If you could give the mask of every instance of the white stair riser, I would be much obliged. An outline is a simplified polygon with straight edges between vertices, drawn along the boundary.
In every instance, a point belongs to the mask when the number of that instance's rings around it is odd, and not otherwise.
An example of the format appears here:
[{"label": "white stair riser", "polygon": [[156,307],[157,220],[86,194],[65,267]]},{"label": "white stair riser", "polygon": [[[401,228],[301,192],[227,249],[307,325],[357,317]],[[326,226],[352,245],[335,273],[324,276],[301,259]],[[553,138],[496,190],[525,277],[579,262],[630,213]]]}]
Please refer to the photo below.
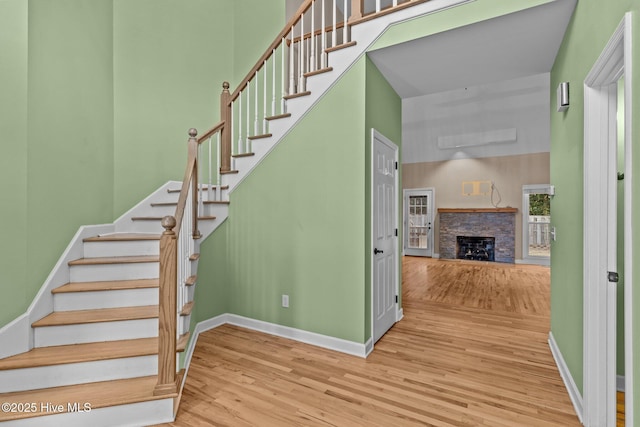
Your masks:
[{"label": "white stair riser", "polygon": [[130,220],[127,224],[123,224],[123,228],[118,230],[120,232],[126,232],[149,233],[156,233],[161,234],[164,230],[159,220]]},{"label": "white stair riser", "polygon": [[[122,427],[138,427],[172,422],[174,418],[173,408],[174,404],[174,398],[169,398],[131,404],[99,408],[91,408],[90,411],[50,415],[39,417],[27,418],[4,422],[2,427],[33,427],[54,426],[77,427],[111,427],[115,426]],[[85,403],[91,404],[89,397],[86,402],[68,402],[71,404],[78,403],[81,409]]]},{"label": "white stair riser", "polygon": [[144,263],[101,264],[87,265],[75,265],[70,267],[70,282],[76,282],[106,281],[119,280],[150,279],[159,277],[159,262],[146,262]]},{"label": "white stair riser", "polygon": [[155,305],[159,304],[159,293],[158,288],[144,288],[142,289],[115,290],[87,292],[56,293],[54,296],[54,311],[66,311],[110,308]]},{"label": "white stair riser", "polygon": [[189,332],[190,328],[190,325],[191,315],[187,315],[189,316],[180,316],[179,318],[179,322],[178,326],[179,330],[179,335],[185,334],[185,333]]},{"label": "white stair riser", "polygon": [[0,393],[5,393],[70,385],[154,375],[157,375],[157,355],[144,356],[59,365],[0,371]]},{"label": "white stair riser", "polygon": [[119,340],[156,337],[158,333],[158,318],[152,319],[132,320],[56,326],[38,327],[34,328],[34,338],[36,347],[43,347],[84,343]]},{"label": "white stair riser", "polygon": [[84,242],[84,258],[104,257],[125,256],[134,256],[159,255],[159,240],[136,240],[134,241],[111,241],[89,242]]}]

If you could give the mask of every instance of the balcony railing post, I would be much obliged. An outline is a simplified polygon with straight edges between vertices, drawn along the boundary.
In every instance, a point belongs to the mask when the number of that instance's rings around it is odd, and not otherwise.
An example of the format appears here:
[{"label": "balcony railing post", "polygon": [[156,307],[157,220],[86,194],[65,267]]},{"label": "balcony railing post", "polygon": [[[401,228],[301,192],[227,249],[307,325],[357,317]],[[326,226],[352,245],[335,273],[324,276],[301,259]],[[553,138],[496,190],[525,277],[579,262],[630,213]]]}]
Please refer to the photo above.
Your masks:
[{"label": "balcony railing post", "polygon": [[[198,149],[197,130],[194,128],[189,129],[188,152],[188,157],[196,159],[191,177],[192,187],[192,207],[191,211],[192,215],[192,228],[191,232],[194,238],[201,238],[198,225],[198,208],[199,197],[201,197],[198,179]],[[184,231],[188,233],[189,229]]]},{"label": "balcony railing post", "polygon": [[351,0],[351,15],[349,19],[349,21],[354,21],[359,19],[362,18],[363,6],[363,0]]},{"label": "balcony railing post", "polygon": [[220,172],[229,172],[231,169],[231,137],[232,133],[231,130],[233,125],[231,122],[231,96],[229,90],[230,86],[228,82],[223,82],[223,90],[220,97],[220,107],[221,121],[224,121],[224,126],[221,130],[221,150]]},{"label": "balcony railing post", "polygon": [[158,381],[154,390],[154,395],[170,395],[178,392],[176,372],[177,320],[177,237],[173,230],[176,225],[176,219],[172,216],[165,216],[162,220],[162,225],[165,230],[160,238],[160,251],[159,316],[158,355]]}]

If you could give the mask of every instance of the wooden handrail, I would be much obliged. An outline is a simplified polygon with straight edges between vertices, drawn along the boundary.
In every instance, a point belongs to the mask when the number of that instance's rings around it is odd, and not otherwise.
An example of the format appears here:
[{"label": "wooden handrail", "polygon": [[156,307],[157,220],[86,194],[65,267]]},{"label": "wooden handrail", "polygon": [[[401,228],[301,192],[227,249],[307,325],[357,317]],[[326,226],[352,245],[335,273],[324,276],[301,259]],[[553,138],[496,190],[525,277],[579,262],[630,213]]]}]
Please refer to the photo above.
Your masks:
[{"label": "wooden handrail", "polygon": [[229,101],[229,102],[233,102],[238,96],[255,74],[262,66],[264,62],[271,56],[274,49],[281,43],[283,38],[289,33],[291,29],[299,20],[304,12],[310,7],[314,0],[305,0],[292,17],[259,59],[246,76],[239,84],[231,95]]},{"label": "wooden handrail", "polygon": [[204,133],[201,136],[197,137],[197,140],[198,144],[201,144],[206,141],[206,140],[217,132],[221,130],[225,125],[225,120],[222,120]]}]

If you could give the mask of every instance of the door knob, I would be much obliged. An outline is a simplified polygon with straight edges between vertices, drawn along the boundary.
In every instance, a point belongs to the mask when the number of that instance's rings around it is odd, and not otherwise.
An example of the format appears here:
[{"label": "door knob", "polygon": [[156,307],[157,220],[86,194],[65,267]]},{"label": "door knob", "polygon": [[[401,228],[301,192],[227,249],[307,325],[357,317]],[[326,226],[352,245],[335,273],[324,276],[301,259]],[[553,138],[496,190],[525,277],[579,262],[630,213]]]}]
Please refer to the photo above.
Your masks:
[{"label": "door knob", "polygon": [[383,253],[383,250],[379,250],[376,248],[374,248],[374,254],[376,255],[380,253]]}]

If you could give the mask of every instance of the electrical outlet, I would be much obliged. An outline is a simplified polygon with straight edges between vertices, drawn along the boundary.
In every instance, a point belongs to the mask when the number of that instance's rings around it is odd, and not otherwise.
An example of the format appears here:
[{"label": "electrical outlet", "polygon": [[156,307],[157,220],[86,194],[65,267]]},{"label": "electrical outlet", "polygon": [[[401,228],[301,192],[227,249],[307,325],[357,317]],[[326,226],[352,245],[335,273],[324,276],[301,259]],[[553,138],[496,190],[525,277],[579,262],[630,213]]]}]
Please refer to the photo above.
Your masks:
[{"label": "electrical outlet", "polygon": [[287,308],[289,307],[289,295],[283,294],[282,297],[282,307]]}]

